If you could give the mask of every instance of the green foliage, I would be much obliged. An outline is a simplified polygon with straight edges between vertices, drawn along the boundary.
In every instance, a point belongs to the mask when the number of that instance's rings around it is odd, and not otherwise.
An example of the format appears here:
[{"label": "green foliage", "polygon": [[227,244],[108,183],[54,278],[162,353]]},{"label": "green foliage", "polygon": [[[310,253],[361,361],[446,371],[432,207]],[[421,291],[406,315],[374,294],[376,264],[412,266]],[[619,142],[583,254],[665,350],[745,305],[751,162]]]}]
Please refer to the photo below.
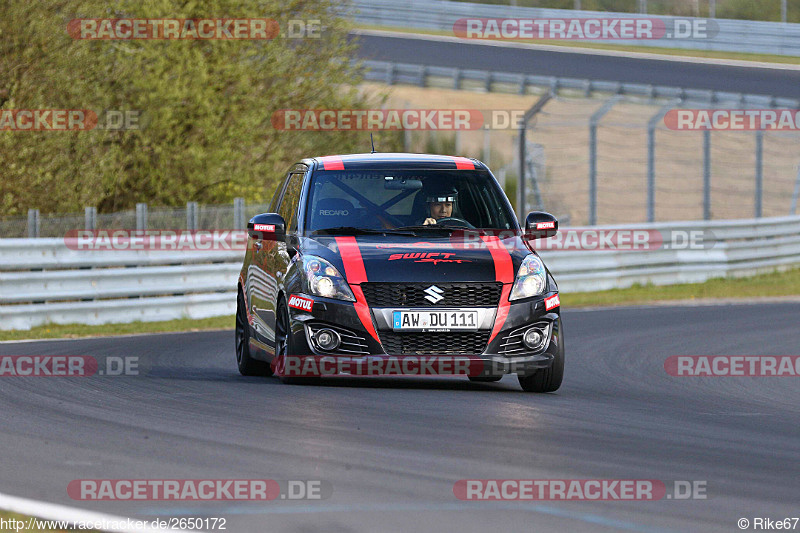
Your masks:
[{"label": "green foliage", "polygon": [[[347,60],[353,46],[346,41],[348,22],[331,16],[333,0],[121,0],[111,3],[101,0],[0,1],[0,109],[57,109],[128,110],[141,111],[140,130],[117,131],[99,130],[66,132],[0,131],[0,213],[7,215],[23,213],[32,206],[44,212],[73,212],[91,204],[106,212],[130,208],[138,201],[157,205],[182,205],[191,200],[203,203],[226,203],[238,195],[252,202],[268,201],[279,178],[294,161],[306,156],[369,150],[368,132],[290,132],[273,129],[270,118],[275,110],[317,108],[338,109],[375,107],[354,89],[360,78]],[[287,19],[320,20],[323,27],[322,38],[257,40],[75,40],[67,34],[67,24],[74,18],[273,18],[285,29]],[[397,146],[397,136],[386,136],[381,144],[384,152]]]}]

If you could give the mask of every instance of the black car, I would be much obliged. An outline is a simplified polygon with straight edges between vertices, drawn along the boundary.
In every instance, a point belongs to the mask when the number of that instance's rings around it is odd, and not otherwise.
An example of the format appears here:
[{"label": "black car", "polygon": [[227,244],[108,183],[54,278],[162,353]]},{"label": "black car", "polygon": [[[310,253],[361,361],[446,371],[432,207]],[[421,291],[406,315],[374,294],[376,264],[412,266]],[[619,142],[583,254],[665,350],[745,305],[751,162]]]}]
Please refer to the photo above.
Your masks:
[{"label": "black car", "polygon": [[[555,392],[563,380],[564,342],[557,285],[528,240],[552,236],[558,231],[558,220],[544,212],[529,213],[523,233],[507,198],[489,169],[477,160],[450,156],[375,153],[309,158],[293,166],[276,191],[267,213],[258,215],[248,222],[248,247],[239,280],[236,325],[236,354],[239,371],[245,375],[279,375],[286,381],[298,381],[287,369],[286,361],[296,356],[352,364],[368,360],[430,356],[464,358],[470,362],[467,374],[474,381],[497,381],[506,373],[516,373],[524,391]],[[340,366],[338,373],[353,374]]]}]

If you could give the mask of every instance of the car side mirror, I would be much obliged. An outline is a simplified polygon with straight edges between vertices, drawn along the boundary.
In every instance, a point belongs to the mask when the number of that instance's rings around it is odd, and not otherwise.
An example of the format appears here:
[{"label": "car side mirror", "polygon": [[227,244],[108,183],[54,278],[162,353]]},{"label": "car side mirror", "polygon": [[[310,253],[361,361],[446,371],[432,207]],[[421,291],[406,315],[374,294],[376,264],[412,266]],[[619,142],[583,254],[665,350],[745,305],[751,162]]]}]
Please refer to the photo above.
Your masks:
[{"label": "car side mirror", "polygon": [[263,240],[285,242],[285,221],[282,216],[276,213],[264,213],[255,216],[248,222],[247,227],[248,235],[257,241]]},{"label": "car side mirror", "polygon": [[543,239],[555,236],[558,232],[558,220],[552,214],[541,211],[535,211],[527,214],[525,225],[525,231],[528,239]]}]

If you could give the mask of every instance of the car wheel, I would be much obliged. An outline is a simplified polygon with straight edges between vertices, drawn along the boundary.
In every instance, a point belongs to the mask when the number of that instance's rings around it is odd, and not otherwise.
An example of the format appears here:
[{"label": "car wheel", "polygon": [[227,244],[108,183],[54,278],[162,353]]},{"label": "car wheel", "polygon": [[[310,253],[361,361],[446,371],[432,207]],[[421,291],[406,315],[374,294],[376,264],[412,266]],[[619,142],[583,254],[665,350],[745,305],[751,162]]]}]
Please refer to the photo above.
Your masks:
[{"label": "car wheel", "polygon": [[473,382],[485,383],[498,381],[502,379],[502,376],[469,376],[469,380]]},{"label": "car wheel", "polygon": [[237,307],[235,327],[235,345],[237,365],[239,372],[244,376],[269,376],[273,374],[269,364],[265,362],[253,359],[250,353],[250,330],[243,296],[240,291],[237,298]]},{"label": "car wheel", "polygon": [[565,352],[563,332],[559,336],[559,341],[558,350],[550,367],[538,370],[534,373],[526,377],[518,376],[519,383],[523,390],[527,392],[535,392],[540,393],[553,392],[559,389],[563,380]]},{"label": "car wheel", "polygon": [[[281,298],[278,303],[276,317],[276,357],[284,358],[284,369],[286,365],[285,357],[296,355],[292,340],[290,321],[288,309],[285,299]],[[307,384],[316,381],[312,378],[282,375],[280,379],[283,383],[290,384]]]}]

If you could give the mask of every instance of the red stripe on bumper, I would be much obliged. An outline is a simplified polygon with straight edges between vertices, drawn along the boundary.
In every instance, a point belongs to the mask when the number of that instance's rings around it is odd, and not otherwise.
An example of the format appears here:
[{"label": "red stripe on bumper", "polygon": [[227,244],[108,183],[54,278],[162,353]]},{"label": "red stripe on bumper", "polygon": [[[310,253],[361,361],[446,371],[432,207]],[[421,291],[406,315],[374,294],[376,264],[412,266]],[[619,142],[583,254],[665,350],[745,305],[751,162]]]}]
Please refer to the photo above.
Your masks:
[{"label": "red stripe on bumper", "polygon": [[508,298],[514,280],[513,263],[510,254],[502,242],[497,237],[493,236],[481,236],[482,240],[486,243],[492,256],[495,268],[496,281],[503,283],[502,291],[494,326],[488,342],[493,340],[502,328],[508,315],[510,303]]},{"label": "red stripe on bumper", "polygon": [[372,321],[372,317],[367,303],[361,287],[357,285],[351,285],[351,289],[356,299],[354,306],[360,320],[367,331],[376,341],[380,342]]}]

